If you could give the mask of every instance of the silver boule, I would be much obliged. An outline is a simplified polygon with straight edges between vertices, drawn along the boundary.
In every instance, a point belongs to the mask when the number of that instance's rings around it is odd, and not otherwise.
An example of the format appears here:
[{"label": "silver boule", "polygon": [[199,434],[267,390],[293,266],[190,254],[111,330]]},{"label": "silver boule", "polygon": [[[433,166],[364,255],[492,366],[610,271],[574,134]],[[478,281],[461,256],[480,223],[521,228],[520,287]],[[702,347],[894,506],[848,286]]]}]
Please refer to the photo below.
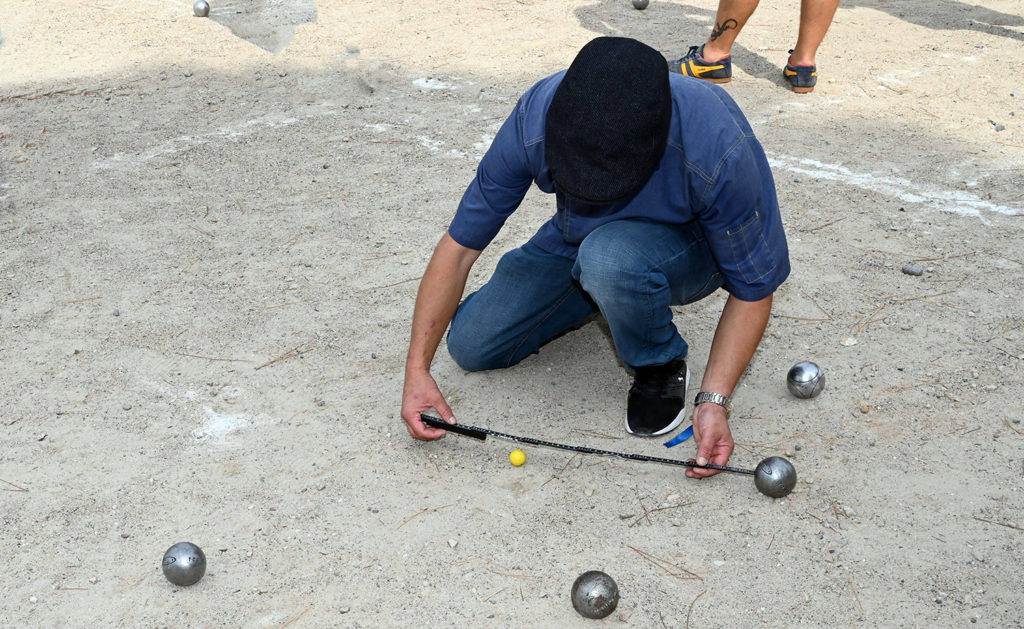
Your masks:
[{"label": "silver boule", "polygon": [[171,546],[164,554],[162,562],[163,575],[172,583],[179,586],[189,586],[197,582],[204,576],[206,569],[206,559],[202,550],[196,545],[189,542],[180,542]]},{"label": "silver boule", "polygon": [[197,0],[193,5],[193,11],[195,16],[200,17],[207,17],[210,10],[210,6],[207,0]]},{"label": "silver boule", "polygon": [[786,496],[794,489],[797,479],[797,473],[791,462],[782,457],[774,456],[765,459],[759,463],[755,469],[755,486],[762,494],[775,498],[780,498]]},{"label": "silver boule", "polygon": [[597,619],[604,618],[614,611],[619,600],[619,592],[616,582],[607,574],[600,571],[587,571],[579,576],[573,584],[571,592],[572,603],[577,612],[586,618]]},{"label": "silver boule", "polygon": [[796,364],[789,371],[787,377],[787,386],[790,392],[796,397],[806,399],[816,397],[823,389],[825,385],[825,375],[820,366],[812,362],[804,361]]},{"label": "silver boule", "polygon": [[649,3],[649,0],[632,0],[632,6],[638,10],[642,10],[646,9]]}]

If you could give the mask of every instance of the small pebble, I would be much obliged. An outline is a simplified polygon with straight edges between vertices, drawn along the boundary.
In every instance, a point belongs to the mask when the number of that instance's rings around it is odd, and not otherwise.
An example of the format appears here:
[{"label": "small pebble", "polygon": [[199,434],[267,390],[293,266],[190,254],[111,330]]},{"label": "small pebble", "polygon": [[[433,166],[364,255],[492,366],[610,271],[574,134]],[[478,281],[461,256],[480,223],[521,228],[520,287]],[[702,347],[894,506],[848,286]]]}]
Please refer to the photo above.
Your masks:
[{"label": "small pebble", "polygon": [[89,582],[92,584],[94,584],[98,583],[98,578],[94,576],[89,578]]},{"label": "small pebble", "polygon": [[908,265],[910,264],[902,266],[902,272],[905,274],[915,276],[921,276],[923,273],[923,268],[919,266],[915,265]]},{"label": "small pebble", "polygon": [[454,539],[449,539],[448,541],[448,545],[453,549],[457,547],[458,543],[458,541]]},{"label": "small pebble", "polygon": [[38,599],[36,598],[38,597],[32,596],[29,598],[29,602],[33,604],[37,603]]},{"label": "small pebble", "polygon": [[113,312],[113,316],[118,317],[120,316],[120,312],[119,309],[114,309]]},{"label": "small pebble", "polygon": [[339,613],[344,614],[349,613],[350,609],[348,606],[343,606],[339,608]]},{"label": "small pebble", "polygon": [[592,496],[594,492],[594,489],[590,487],[586,487],[583,491],[584,495],[588,497]]},{"label": "small pebble", "polygon": [[127,411],[132,409],[132,405],[127,403],[126,403],[122,405],[123,410]]},{"label": "small pebble", "polygon": [[46,433],[41,433],[41,434],[37,436],[37,441],[41,441],[40,442],[46,439],[47,435]]},{"label": "small pebble", "polygon": [[844,346],[852,346],[857,344],[857,340],[853,337],[846,337],[840,340],[840,344]]}]

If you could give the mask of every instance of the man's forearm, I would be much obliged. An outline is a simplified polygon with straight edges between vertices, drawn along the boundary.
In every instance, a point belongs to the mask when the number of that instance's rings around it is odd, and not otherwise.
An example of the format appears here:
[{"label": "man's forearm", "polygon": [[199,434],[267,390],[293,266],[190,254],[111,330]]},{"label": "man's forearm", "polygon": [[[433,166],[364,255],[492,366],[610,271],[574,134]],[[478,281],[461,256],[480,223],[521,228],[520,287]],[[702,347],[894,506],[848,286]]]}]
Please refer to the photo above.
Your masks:
[{"label": "man's forearm", "polygon": [[700,390],[731,396],[740,377],[748,365],[762,337],[770,316],[773,298],[770,294],[767,298],[754,302],[745,302],[733,296],[728,298],[715,333]]},{"label": "man's forearm", "polygon": [[446,233],[436,248],[421,281],[414,310],[406,370],[429,370],[430,364],[462,296],[470,269],[481,252],[462,247]]}]

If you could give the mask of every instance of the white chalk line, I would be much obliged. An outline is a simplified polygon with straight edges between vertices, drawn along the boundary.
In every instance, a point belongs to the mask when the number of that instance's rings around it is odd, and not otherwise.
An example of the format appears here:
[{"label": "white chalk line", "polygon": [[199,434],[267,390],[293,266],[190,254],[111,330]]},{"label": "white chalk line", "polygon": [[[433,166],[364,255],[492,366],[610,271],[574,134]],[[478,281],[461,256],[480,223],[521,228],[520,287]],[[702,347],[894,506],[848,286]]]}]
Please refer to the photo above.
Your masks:
[{"label": "white chalk line", "polygon": [[[970,192],[945,190],[899,177],[857,172],[838,164],[830,164],[807,158],[801,158],[770,153],[767,158],[772,168],[785,170],[811,178],[834,181],[896,198],[906,203],[921,204],[936,210],[984,218],[983,211],[1010,216],[1024,216],[1024,210],[987,201]],[[191,147],[219,139],[234,139],[249,135],[256,129],[287,126],[315,117],[332,114],[333,110],[307,114],[301,118],[281,115],[270,115],[238,123],[204,134],[173,138],[139,153],[117,153],[106,159],[96,160],[92,165],[97,169],[110,169],[142,164],[163,155],[179,153]],[[415,139],[431,153],[438,153],[445,142],[420,136]],[[493,138],[485,136],[472,147],[478,152],[485,152]],[[450,149],[447,155],[458,158],[467,158],[466,153]],[[381,132],[387,127],[381,125],[373,127],[374,131]],[[0,190],[11,189],[7,183]],[[0,201],[8,196],[3,194]]]},{"label": "white chalk line", "polygon": [[303,120],[332,114],[333,110],[308,114],[299,118],[277,114],[273,114],[223,127],[211,132],[194,136],[185,135],[167,140],[140,153],[120,152],[108,158],[94,161],[92,166],[97,169],[110,169],[141,164],[164,155],[180,153],[191,147],[204,144],[212,140],[227,139],[231,140],[249,135],[259,128],[273,128],[293,125]]},{"label": "white chalk line", "polygon": [[769,154],[769,163],[773,169],[781,169],[812,178],[834,181],[896,198],[904,202],[921,204],[936,210],[983,218],[983,212],[990,212],[1010,216],[1024,216],[1024,209],[1000,205],[983,199],[969,192],[945,190],[903,178],[867,173],[859,173],[837,164],[828,164],[811,159]]}]

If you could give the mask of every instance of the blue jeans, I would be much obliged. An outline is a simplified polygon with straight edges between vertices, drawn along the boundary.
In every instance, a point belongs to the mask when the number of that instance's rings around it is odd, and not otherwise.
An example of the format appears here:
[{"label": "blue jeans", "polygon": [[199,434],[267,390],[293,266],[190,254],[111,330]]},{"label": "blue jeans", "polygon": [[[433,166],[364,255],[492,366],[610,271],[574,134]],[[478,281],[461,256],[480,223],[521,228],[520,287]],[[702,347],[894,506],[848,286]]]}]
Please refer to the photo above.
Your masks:
[{"label": "blue jeans", "polygon": [[516,364],[556,336],[579,325],[598,311],[608,323],[619,357],[630,367],[660,365],[687,355],[688,346],[673,323],[671,306],[691,303],[709,295],[722,285],[722,278],[698,225],[667,225],[632,219],[611,222],[596,229],[581,242],[576,260],[545,252],[530,242],[503,255],[488,283],[462,301],[453,318],[447,339],[448,351],[460,366],[469,371],[503,368]]}]

